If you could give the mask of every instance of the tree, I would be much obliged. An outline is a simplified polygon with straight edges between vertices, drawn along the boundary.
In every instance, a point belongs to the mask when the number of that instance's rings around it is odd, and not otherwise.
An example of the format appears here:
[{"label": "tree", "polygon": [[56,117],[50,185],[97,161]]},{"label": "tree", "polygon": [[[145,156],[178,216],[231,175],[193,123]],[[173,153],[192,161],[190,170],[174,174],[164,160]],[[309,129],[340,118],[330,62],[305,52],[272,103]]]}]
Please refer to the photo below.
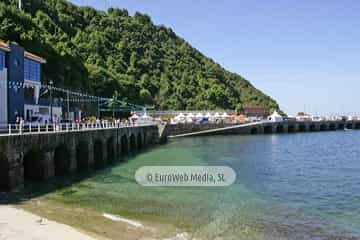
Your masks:
[{"label": "tree", "polygon": [[144,104],[150,104],[152,100],[152,97],[150,91],[146,89],[141,89],[139,95],[140,95],[141,103]]},{"label": "tree", "polygon": [[206,57],[183,39],[177,36],[173,30],[167,27],[154,25],[149,16],[140,13],[130,16],[127,10],[123,9],[110,8],[107,12],[99,11],[90,7],[78,7],[66,0],[30,0],[24,1],[25,12],[17,10],[17,1],[9,0],[1,0],[0,5],[0,39],[13,41],[23,46],[28,50],[47,59],[47,63],[44,67],[44,78],[53,79],[56,85],[63,85],[69,88],[79,88],[94,94],[110,97],[117,91],[120,98],[129,102],[156,105],[161,109],[211,109],[218,108],[235,109],[240,104],[263,106],[279,110],[279,105],[270,97],[258,90],[248,81],[237,74],[229,72],[211,59]]},{"label": "tree", "polygon": [[241,114],[243,111],[243,105],[240,103],[237,104],[235,109],[237,114]]}]

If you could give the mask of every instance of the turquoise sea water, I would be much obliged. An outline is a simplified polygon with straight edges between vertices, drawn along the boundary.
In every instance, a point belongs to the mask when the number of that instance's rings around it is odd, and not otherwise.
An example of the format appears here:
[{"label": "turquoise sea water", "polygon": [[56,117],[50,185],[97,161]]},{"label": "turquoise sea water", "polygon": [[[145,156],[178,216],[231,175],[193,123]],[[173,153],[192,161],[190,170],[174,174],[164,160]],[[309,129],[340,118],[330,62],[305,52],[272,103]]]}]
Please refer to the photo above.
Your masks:
[{"label": "turquoise sea water", "polygon": [[[50,198],[70,204],[90,207],[102,212],[121,215],[137,219],[154,219],[175,225],[197,239],[360,239],[360,131],[329,132],[296,134],[241,136],[214,136],[178,139],[131,157],[125,162],[97,173],[93,176],[49,195]],[[155,165],[216,165],[233,167],[237,174],[237,180],[232,186],[216,188],[182,187],[143,187],[137,184],[134,179],[135,171],[140,167]]]}]

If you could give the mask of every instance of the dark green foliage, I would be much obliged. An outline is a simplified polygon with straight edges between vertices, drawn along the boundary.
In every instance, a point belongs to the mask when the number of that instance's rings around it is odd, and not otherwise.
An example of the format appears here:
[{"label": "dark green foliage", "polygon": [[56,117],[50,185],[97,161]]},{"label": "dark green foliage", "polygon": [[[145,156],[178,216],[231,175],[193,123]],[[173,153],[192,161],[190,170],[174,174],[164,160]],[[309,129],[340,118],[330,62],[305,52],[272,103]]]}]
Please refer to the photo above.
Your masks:
[{"label": "dark green foliage", "polygon": [[206,57],[178,36],[169,28],[154,25],[149,16],[138,13],[131,17],[126,10],[110,8],[107,13],[88,7],[78,7],[64,0],[24,0],[24,12],[19,11],[16,7],[17,0],[0,0],[0,38],[4,40],[10,40],[18,43],[27,49],[46,58],[48,62],[44,68],[45,74],[45,81],[52,79],[57,85],[69,87],[98,95],[111,97],[116,90],[122,100],[142,104],[153,104],[162,109],[234,109],[246,105],[267,106],[278,110],[278,105],[275,101],[252,86],[249,82],[238,75],[227,71],[218,64]]}]

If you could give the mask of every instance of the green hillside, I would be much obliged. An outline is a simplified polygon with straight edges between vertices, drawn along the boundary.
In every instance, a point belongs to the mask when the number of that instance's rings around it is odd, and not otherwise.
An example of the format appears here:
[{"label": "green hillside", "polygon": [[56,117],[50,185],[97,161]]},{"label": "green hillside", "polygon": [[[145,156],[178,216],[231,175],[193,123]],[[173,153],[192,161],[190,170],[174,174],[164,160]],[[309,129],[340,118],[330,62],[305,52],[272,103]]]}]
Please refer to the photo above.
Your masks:
[{"label": "green hillside", "polygon": [[267,106],[278,110],[278,104],[272,99],[251,85],[251,83],[237,74],[229,72],[194,48],[183,39],[177,36],[172,29],[162,26],[155,26],[148,15],[137,13],[133,16],[129,16],[127,10],[110,8],[107,13],[88,7],[78,7],[64,0],[24,0],[24,12],[17,10],[17,0],[0,0],[0,39],[15,41],[27,49],[46,58],[48,62],[44,69],[44,81],[53,80],[56,85],[89,92],[97,95],[112,96],[116,90],[123,100],[135,103],[153,104],[162,109],[232,109],[247,105]]}]

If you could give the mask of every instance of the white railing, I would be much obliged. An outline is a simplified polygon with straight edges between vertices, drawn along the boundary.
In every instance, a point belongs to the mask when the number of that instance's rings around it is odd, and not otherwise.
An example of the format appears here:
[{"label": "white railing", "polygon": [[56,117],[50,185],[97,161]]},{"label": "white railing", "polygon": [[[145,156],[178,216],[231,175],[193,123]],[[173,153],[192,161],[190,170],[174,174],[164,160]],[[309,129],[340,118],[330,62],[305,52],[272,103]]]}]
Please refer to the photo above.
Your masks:
[{"label": "white railing", "polygon": [[89,131],[111,129],[115,129],[131,127],[152,126],[156,125],[156,123],[137,123],[131,124],[127,123],[102,122],[104,123],[74,123],[52,124],[10,124],[6,126],[4,125],[0,125],[0,136],[19,135],[39,134],[56,133],[72,132]]}]

